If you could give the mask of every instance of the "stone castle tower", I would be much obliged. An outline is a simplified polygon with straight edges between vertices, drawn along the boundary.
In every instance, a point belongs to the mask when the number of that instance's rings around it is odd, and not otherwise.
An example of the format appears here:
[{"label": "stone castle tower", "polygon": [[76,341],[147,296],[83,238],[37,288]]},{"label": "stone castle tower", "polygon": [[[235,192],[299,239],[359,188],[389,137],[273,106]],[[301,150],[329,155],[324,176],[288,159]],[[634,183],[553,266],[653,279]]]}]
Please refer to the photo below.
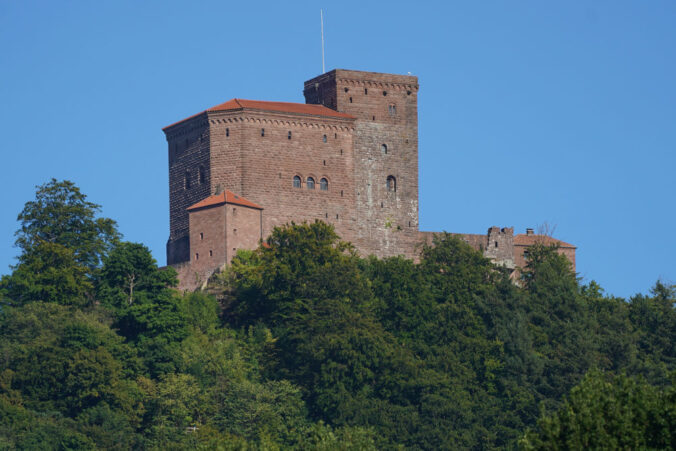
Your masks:
[{"label": "stone castle tower", "polygon": [[[169,150],[170,233],[167,245],[167,263],[178,269],[182,288],[196,288],[215,271],[231,261],[238,248],[253,248],[277,226],[292,222],[322,220],[332,224],[343,239],[352,242],[362,255],[415,257],[418,243],[430,239],[431,233],[418,231],[418,77],[336,69],[304,82],[305,104],[233,99],[164,128]],[[458,235],[497,263],[512,267],[524,248],[516,248],[512,229],[492,227],[486,235]],[[571,250],[574,263],[574,246],[567,245]]]},{"label": "stone castle tower", "polygon": [[348,238],[366,255],[391,256],[401,254],[411,256],[418,239],[418,128],[417,98],[418,88],[418,77],[343,70],[335,70],[305,82],[304,91],[306,103],[322,105],[354,116],[352,157],[354,168],[354,186],[355,232]]}]

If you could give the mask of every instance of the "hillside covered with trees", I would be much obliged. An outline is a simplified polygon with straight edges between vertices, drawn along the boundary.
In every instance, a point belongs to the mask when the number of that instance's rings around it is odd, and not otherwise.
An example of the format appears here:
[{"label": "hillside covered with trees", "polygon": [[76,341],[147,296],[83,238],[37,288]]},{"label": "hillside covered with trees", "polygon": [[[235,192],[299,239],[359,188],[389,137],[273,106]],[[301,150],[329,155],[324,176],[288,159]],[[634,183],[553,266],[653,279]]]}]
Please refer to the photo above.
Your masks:
[{"label": "hillside covered with trees", "polygon": [[231,266],[211,280],[207,291],[179,293],[174,269],[160,269],[145,245],[123,241],[113,220],[99,217],[99,209],[71,182],[53,180],[41,186],[19,215],[16,243],[21,252],[16,265],[0,280],[0,448],[7,449],[469,449],[676,448],[676,289],[658,281],[649,293],[623,299],[607,296],[594,281],[582,286],[567,261],[551,247],[534,246],[518,283],[464,243],[446,234],[422,249],[419,263],[402,258],[362,258],[323,222],[280,227],[255,251],[240,251]]}]

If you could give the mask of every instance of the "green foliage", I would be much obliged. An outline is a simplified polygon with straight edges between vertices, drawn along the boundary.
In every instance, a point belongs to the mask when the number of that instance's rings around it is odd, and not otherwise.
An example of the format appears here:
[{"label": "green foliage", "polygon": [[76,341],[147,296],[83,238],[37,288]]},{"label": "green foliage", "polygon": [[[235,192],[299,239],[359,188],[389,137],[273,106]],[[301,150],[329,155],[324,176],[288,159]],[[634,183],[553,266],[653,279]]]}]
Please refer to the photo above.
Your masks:
[{"label": "green foliage", "polygon": [[651,293],[625,300],[607,296],[595,281],[581,287],[569,264],[556,248],[535,245],[517,281],[463,242],[448,234],[438,235],[432,245],[423,247],[419,263],[402,258],[358,258],[350,244],[341,241],[331,226],[320,222],[275,228],[266,245],[254,251],[240,251],[225,272],[213,278],[207,292],[178,293],[174,269],[159,269],[145,245],[119,241],[113,221],[94,218],[99,207],[88,202],[72,183],[52,181],[40,187],[35,202],[26,203],[17,242],[23,251],[16,268],[0,280],[0,448],[7,449],[411,449],[572,448],[674,448],[676,396],[672,383],[676,369],[676,287],[657,282]]},{"label": "green foliage", "polygon": [[672,386],[665,391],[650,385],[640,378],[632,378],[622,375],[614,377],[605,375],[598,371],[590,371],[580,384],[571,391],[569,398],[556,413],[550,416],[544,416],[538,421],[537,430],[529,431],[520,442],[522,449],[674,449],[676,445],[676,390]]},{"label": "green foliage", "polygon": [[16,244],[25,254],[42,242],[58,244],[72,251],[77,262],[92,271],[100,265],[102,259],[120,238],[115,221],[107,218],[97,218],[96,214],[100,211],[100,206],[87,201],[85,196],[71,181],[59,181],[53,179],[49,182],[37,187],[35,200],[27,202],[18,217],[22,227],[16,232]]},{"label": "green foliage", "polygon": [[51,302],[63,305],[75,305],[83,307],[89,303],[93,286],[87,276],[87,268],[78,264],[72,250],[59,244],[46,242],[38,242],[33,248],[27,249],[25,253],[19,257],[19,262],[11,275],[3,276],[0,282],[0,296],[5,304],[17,306],[36,301]]},{"label": "green foliage", "polygon": [[165,294],[167,288],[177,286],[176,272],[172,268],[162,271],[158,269],[157,264],[147,247],[141,244],[128,242],[122,242],[115,246],[109,254],[103,259],[103,266],[98,282],[100,299],[112,308],[121,309],[132,304],[149,303],[156,297]]}]

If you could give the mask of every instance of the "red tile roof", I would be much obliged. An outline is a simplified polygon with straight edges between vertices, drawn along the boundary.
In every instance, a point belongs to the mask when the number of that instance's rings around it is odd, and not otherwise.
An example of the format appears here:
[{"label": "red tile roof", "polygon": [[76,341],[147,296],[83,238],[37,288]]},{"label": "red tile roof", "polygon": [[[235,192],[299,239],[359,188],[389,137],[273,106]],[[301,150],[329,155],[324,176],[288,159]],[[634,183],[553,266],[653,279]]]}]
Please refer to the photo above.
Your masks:
[{"label": "red tile roof", "polygon": [[546,235],[537,235],[517,234],[514,238],[514,245],[521,246],[531,246],[537,243],[547,245],[557,245],[563,248],[576,248],[576,246],[548,236]]},{"label": "red tile roof", "polygon": [[210,196],[195,204],[187,208],[188,211],[191,211],[203,208],[208,207],[226,204],[234,204],[252,208],[261,210],[264,208],[257,204],[237,195],[230,191],[226,190],[218,194]]},{"label": "red tile roof", "polygon": [[206,112],[227,111],[233,111],[247,109],[276,112],[339,118],[354,119],[354,116],[333,110],[322,105],[305,104],[301,103],[282,102],[260,101],[240,99],[235,98],[184,119],[163,128],[165,130],[175,125],[188,120]]}]

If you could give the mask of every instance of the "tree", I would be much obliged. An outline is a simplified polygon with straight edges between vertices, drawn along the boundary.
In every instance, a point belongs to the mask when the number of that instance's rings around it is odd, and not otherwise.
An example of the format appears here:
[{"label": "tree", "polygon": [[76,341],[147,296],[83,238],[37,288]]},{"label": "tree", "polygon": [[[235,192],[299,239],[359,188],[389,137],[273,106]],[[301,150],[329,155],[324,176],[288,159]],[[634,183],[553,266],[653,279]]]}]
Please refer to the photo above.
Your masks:
[{"label": "tree", "polygon": [[569,261],[564,255],[559,254],[556,246],[537,244],[529,248],[529,256],[522,278],[528,298],[526,304],[529,325],[534,341],[534,350],[543,357],[542,377],[536,382],[537,390],[550,402],[550,406],[557,405],[559,400],[573,387],[594,364],[596,341],[593,334],[594,326],[585,297],[581,295],[575,274]]},{"label": "tree", "polygon": [[119,308],[137,303],[146,303],[165,292],[170,287],[177,286],[176,272],[171,268],[162,271],[157,267],[157,263],[146,246],[138,243],[123,242],[116,245],[112,250],[103,260],[103,265],[98,281],[99,297],[105,304],[115,308]]},{"label": "tree", "polygon": [[37,243],[20,256],[18,264],[11,275],[4,276],[0,282],[0,298],[4,298],[3,303],[17,306],[36,301],[52,302],[64,305],[85,306],[89,301],[93,287],[87,276],[87,268],[81,265],[76,261],[72,250],[59,244],[42,241]]},{"label": "tree", "polygon": [[66,180],[62,181],[53,180],[37,187],[35,200],[27,202],[18,217],[22,227],[16,232],[16,244],[25,253],[29,252],[42,242],[55,243],[72,250],[75,260],[80,264],[88,268],[90,273],[98,267],[106,254],[120,238],[115,221],[107,218],[96,217],[101,208],[98,204],[87,202],[86,197],[74,183]]},{"label": "tree", "polygon": [[561,449],[674,449],[676,441],[676,391],[673,386],[665,390],[661,390],[646,383],[644,379],[628,377],[623,375],[613,377],[595,370],[589,372],[578,386],[572,389],[568,399],[559,410],[550,416],[543,416],[538,422],[537,429],[528,431],[519,443],[522,449],[556,450]]}]

